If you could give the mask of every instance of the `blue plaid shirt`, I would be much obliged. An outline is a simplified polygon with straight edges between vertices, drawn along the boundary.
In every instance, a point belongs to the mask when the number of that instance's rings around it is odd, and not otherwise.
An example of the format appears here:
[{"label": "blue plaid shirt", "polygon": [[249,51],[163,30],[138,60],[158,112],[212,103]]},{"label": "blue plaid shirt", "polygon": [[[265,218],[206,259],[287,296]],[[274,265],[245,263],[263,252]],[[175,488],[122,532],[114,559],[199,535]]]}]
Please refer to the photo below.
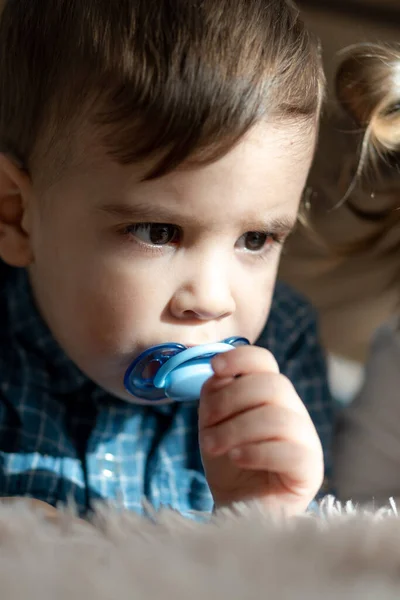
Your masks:
[{"label": "blue plaid shirt", "polygon": [[[63,352],[36,310],[25,270],[9,268],[0,262],[0,373],[0,496],[30,496],[55,505],[73,500],[81,514],[85,514],[97,499],[115,500],[128,509],[141,512],[144,496],[156,509],[167,504],[184,514],[194,511],[212,511],[213,502],[204,474],[198,445],[197,404],[193,403],[150,407],[128,404],[113,397],[85,377]],[[324,359],[318,342],[314,315],[307,303],[282,284],[278,282],[269,319],[258,344],[271,350],[278,362],[282,372],[290,378],[309,411],[323,443],[327,473],[330,469],[329,449],[332,425],[332,405],[327,383]]]}]

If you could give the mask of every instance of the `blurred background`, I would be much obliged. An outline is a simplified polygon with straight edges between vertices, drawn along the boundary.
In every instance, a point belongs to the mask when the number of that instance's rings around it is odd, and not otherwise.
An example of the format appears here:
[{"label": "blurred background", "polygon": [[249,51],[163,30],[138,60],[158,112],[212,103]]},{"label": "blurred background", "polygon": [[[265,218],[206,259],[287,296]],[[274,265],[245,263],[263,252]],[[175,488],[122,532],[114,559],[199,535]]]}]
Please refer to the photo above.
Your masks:
[{"label": "blurred background", "polygon": [[[382,253],[368,253],[345,260],[336,260],[320,240],[300,228],[289,241],[282,263],[281,277],[297,288],[313,302],[319,312],[323,341],[328,350],[331,384],[337,398],[345,403],[352,399],[362,382],[364,367],[371,339],[377,328],[392,315],[398,312],[400,283],[398,279],[398,266],[400,257],[382,258]],[[328,95],[315,163],[309,182],[317,226],[317,233],[331,246],[356,240],[366,229],[366,224],[358,219],[344,206],[332,212],[347,190],[350,180],[346,175],[358,159],[361,139],[353,123],[349,122],[336,104],[334,90],[334,76],[340,60],[340,51],[353,44],[363,42],[400,44],[400,0],[298,0],[305,21],[321,40],[328,85]],[[362,197],[357,197],[357,205],[378,210],[394,204],[400,207],[400,196],[377,194],[372,188]]]},{"label": "blurred background", "polygon": [[298,4],[303,12],[303,16],[309,27],[322,39],[325,65],[328,80],[331,84],[337,60],[337,54],[342,48],[358,42],[400,42],[400,0],[298,0]]}]

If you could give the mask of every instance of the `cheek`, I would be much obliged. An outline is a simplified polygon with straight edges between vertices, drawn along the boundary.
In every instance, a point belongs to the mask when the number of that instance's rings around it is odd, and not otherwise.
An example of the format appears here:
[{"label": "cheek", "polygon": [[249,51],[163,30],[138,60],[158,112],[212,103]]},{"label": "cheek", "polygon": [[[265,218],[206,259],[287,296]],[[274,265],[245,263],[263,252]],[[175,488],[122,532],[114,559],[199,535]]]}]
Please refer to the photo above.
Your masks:
[{"label": "cheek", "polygon": [[249,331],[248,337],[253,344],[258,338],[265,326],[270,311],[273,289],[271,289],[266,291],[265,295],[256,302],[252,302],[251,311],[248,311],[247,320],[247,327]]},{"label": "cheek", "polygon": [[128,252],[124,253],[110,251],[109,246],[101,241],[83,224],[84,219],[72,218],[66,218],[41,223],[36,236],[35,251],[35,263],[31,270],[35,292],[41,311],[57,340],[72,356],[78,357],[81,362],[118,354],[131,353],[134,340],[151,328],[157,328],[166,304],[171,284],[165,269],[151,267],[148,260],[140,260]]},{"label": "cheek", "polygon": [[254,276],[243,282],[238,291],[237,311],[240,315],[239,319],[241,331],[247,332],[247,336],[253,344],[256,340],[264,327],[269,313],[275,284],[276,272],[276,268],[267,269],[256,277]]},{"label": "cheek", "polygon": [[134,267],[128,269],[118,266],[109,268],[107,264],[103,264],[82,279],[74,287],[73,310],[79,314],[81,323],[80,328],[80,336],[86,340],[86,345],[91,347],[91,352],[101,354],[110,352],[131,353],[134,337],[140,336],[153,324],[158,323],[164,308],[163,296],[148,275],[148,270]]}]

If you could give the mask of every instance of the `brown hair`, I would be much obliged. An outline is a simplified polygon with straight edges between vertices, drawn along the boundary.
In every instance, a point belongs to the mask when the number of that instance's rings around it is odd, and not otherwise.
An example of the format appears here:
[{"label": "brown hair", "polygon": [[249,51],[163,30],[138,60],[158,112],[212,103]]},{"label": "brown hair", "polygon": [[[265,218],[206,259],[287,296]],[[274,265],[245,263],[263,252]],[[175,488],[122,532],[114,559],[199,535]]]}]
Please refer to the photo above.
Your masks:
[{"label": "brown hair", "polygon": [[40,158],[58,155],[58,161],[66,160],[65,143],[71,140],[82,124],[94,125],[100,133],[100,141],[115,160],[123,164],[154,157],[158,162],[148,177],[160,176],[191,157],[201,161],[213,160],[227,151],[256,123],[263,119],[289,118],[310,122],[318,116],[324,84],[318,45],[307,31],[290,1],[281,0],[4,0],[0,23],[0,150],[12,155],[31,173]]},{"label": "brown hair", "polygon": [[[361,251],[369,251],[384,241],[385,250],[382,256],[400,253],[400,235],[393,236],[393,242],[389,239],[392,232],[400,229],[400,45],[360,44],[347,50],[337,72],[336,81],[337,96],[342,106],[353,119],[363,133],[360,154],[352,174],[351,192],[348,201],[348,207],[355,216],[376,225],[374,232],[346,249],[346,253],[357,253]],[[369,208],[357,206],[357,191],[367,193],[369,197]],[[393,198],[391,204],[384,210],[377,210],[380,195]]]}]

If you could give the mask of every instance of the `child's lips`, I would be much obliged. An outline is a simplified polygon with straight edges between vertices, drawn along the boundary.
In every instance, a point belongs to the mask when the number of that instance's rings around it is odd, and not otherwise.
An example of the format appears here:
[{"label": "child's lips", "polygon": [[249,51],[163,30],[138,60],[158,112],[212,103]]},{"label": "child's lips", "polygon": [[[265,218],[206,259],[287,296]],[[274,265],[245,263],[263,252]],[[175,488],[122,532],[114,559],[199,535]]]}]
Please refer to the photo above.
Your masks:
[{"label": "child's lips", "polygon": [[[186,348],[191,348],[210,344],[217,343],[214,341],[205,341],[193,343],[188,343],[174,340],[169,343],[173,344],[177,344],[185,347]],[[154,344],[154,346],[161,345],[170,342],[161,342],[158,344]],[[153,346],[149,346],[148,348],[152,347]]]},{"label": "child's lips", "polygon": [[191,340],[193,341],[187,342],[184,341],[176,342],[187,347],[192,347],[199,346],[212,343],[215,343],[216,340],[215,340],[207,339],[209,340],[196,341],[198,342]]}]

